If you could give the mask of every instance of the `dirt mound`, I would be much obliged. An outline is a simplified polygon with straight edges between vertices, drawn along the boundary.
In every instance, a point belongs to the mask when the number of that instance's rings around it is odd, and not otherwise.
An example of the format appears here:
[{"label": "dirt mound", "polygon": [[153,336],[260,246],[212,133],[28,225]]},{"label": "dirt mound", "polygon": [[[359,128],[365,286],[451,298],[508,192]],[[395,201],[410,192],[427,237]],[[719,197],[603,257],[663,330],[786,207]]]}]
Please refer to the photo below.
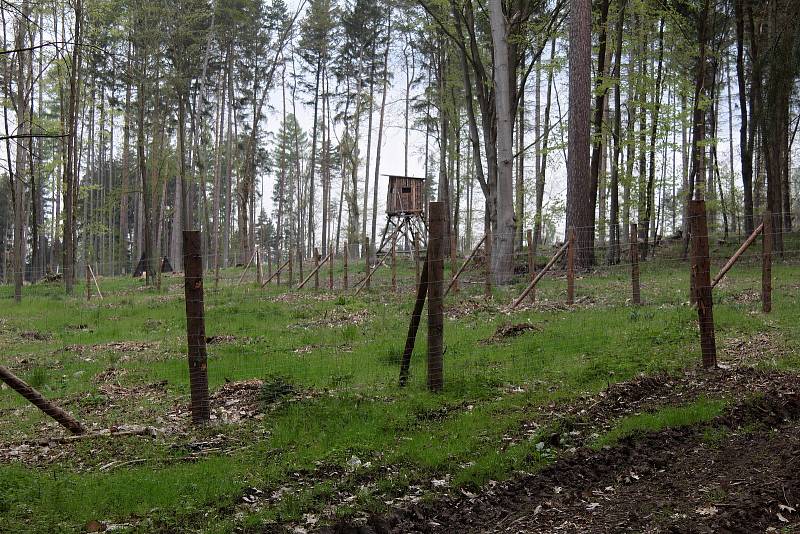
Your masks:
[{"label": "dirt mound", "polygon": [[[708,424],[678,429],[670,429],[636,438],[625,438],[615,446],[598,451],[585,447],[565,456],[535,474],[526,475],[505,483],[491,485],[478,495],[466,492],[430,503],[417,504],[388,516],[373,518],[358,531],[353,525],[338,525],[329,532],[627,532],[762,532],[769,528],[779,529],[799,524],[800,495],[800,429],[795,423],[800,416],[800,396],[772,390],[759,398],[741,403]],[[753,430],[761,425],[780,428],[781,432]]]},{"label": "dirt mound", "polygon": [[491,337],[481,341],[480,344],[489,344],[498,343],[510,338],[519,336],[530,331],[538,331],[540,328],[532,324],[526,323],[518,323],[516,324],[508,324],[499,326]]}]

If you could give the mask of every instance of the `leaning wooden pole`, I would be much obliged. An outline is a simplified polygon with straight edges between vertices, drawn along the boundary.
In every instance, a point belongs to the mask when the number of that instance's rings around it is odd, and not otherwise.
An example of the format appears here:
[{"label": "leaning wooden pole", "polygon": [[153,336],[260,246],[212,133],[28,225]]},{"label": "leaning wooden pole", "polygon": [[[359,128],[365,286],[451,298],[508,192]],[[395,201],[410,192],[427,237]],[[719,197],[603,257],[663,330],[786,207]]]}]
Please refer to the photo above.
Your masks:
[{"label": "leaning wooden pole", "polygon": [[187,328],[188,358],[191,401],[192,422],[196,424],[202,424],[210,420],[210,408],[208,384],[206,341],[204,315],[203,271],[201,249],[200,231],[183,231],[183,240],[185,279],[185,301]]},{"label": "leaning wooden pole", "polygon": [[291,258],[285,262],[273,273],[262,283],[262,288],[269,284],[273,279],[277,277],[279,284],[279,279],[281,271],[289,265],[291,261]]},{"label": "leaning wooden pole", "polygon": [[244,278],[253,262],[256,257],[257,251],[254,251],[244,269],[238,281],[237,282],[237,287],[241,284]]},{"label": "leaning wooden pole", "polygon": [[86,433],[85,427],[68,413],[43,397],[39,392],[11,372],[8,368],[0,365],[0,379],[12,389],[21,395],[39,409],[74,434],[82,434]]},{"label": "leaning wooden pole", "polygon": [[[317,260],[314,270],[301,282],[297,288],[298,290],[302,289],[309,281],[313,277],[315,277],[323,265],[331,259],[333,253],[330,254],[320,261],[321,260]],[[317,285],[318,287],[318,279],[316,279]]]},{"label": "leaning wooden pole", "polygon": [[101,300],[105,299],[101,291],[96,277],[91,266],[92,265],[88,265],[90,275],[91,275],[93,282],[94,280],[94,285]]},{"label": "leaning wooden pole", "polygon": [[411,358],[414,348],[417,334],[422,314],[427,295],[428,285],[428,263],[424,262],[419,282],[417,286],[417,294],[409,325],[405,346],[401,362],[399,383],[400,387],[404,387],[408,381]]},{"label": "leaning wooden pole", "polygon": [[764,228],[764,223],[762,222],[742,244],[738,250],[734,254],[722,268],[712,281],[710,286],[713,288],[719,283],[740,258],[743,253],[747,250]]},{"label": "leaning wooden pole", "polygon": [[455,274],[455,275],[446,289],[444,295],[445,298],[449,293],[458,279],[465,269],[469,262],[473,260],[477,253],[480,247],[486,240],[486,235],[484,235],[473,249],[468,257]]},{"label": "leaning wooden pole", "polygon": [[523,292],[514,302],[511,307],[511,309],[517,308],[527,296],[550,269],[567,250],[569,246],[569,243],[565,243],[548,262],[545,266],[536,276],[526,288]]}]

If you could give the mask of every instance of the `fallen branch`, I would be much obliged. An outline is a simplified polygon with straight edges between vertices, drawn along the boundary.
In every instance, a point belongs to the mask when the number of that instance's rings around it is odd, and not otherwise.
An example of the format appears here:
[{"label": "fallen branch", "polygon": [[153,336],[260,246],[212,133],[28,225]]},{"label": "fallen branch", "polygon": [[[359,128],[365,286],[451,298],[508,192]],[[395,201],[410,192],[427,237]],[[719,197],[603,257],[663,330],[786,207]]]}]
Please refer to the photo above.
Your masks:
[{"label": "fallen branch", "polygon": [[4,366],[0,366],[0,379],[46,414],[55,420],[74,434],[86,434],[86,428],[68,413],[43,397],[39,392],[19,378]]}]

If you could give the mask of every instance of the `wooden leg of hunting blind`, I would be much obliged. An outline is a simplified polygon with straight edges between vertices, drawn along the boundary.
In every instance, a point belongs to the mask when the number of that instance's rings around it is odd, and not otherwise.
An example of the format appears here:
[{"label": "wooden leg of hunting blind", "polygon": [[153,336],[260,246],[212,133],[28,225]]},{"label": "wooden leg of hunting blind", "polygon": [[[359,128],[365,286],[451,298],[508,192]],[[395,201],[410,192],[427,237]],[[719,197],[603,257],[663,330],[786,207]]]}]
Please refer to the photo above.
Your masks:
[{"label": "wooden leg of hunting blind", "polygon": [[344,250],[343,263],[343,289],[347,291],[349,283],[348,276],[349,249],[348,242],[345,242],[343,252]]},{"label": "wooden leg of hunting blind", "polygon": [[91,300],[91,285],[90,270],[88,263],[86,264],[85,271],[86,294],[86,298],[87,302]]},{"label": "wooden leg of hunting blind", "polygon": [[772,290],[771,263],[773,243],[773,233],[772,214],[768,210],[763,217],[762,258],[762,309],[764,313],[770,313],[772,307],[771,294]]},{"label": "wooden leg of hunting blind", "polygon": [[445,241],[445,204],[441,202],[430,202],[429,207],[429,219],[430,223],[427,258],[428,270],[428,384],[429,390],[435,392],[441,390],[443,385],[443,279],[445,249],[447,245]]},{"label": "wooden leg of hunting blind", "polygon": [[[528,229],[526,233],[527,245],[527,259],[529,275],[531,281],[535,278],[536,274],[535,269],[535,258],[533,249],[533,245],[532,230]],[[535,302],[535,287],[531,292],[531,301]]]},{"label": "wooden leg of hunting blind", "polygon": [[488,300],[492,298],[492,270],[491,266],[492,260],[492,237],[491,230],[486,232],[484,237],[485,249],[485,296]]},{"label": "wooden leg of hunting blind", "polygon": [[87,431],[82,424],[65,411],[46,399],[36,390],[14,374],[4,366],[0,366],[0,379],[12,389],[21,395],[39,409],[74,434],[83,434]]},{"label": "wooden leg of hunting blind", "polygon": [[406,384],[409,376],[410,363],[421,318],[422,312],[427,295],[428,287],[428,265],[426,261],[423,266],[420,281],[417,285],[417,294],[409,325],[405,346],[401,362],[399,385],[403,388]]},{"label": "wooden leg of hunting blind", "polygon": [[640,287],[639,251],[638,232],[638,223],[630,223],[630,250],[631,272],[632,294],[632,300],[635,305],[641,304]]},{"label": "wooden leg of hunting blind", "polygon": [[692,200],[689,204],[689,214],[692,227],[691,237],[692,241],[692,269],[694,273],[695,287],[701,342],[702,360],[704,368],[715,368],[717,364],[713,312],[713,306],[711,286],[709,248],[707,223],[705,203],[703,200]]},{"label": "wooden leg of hunting blind", "polygon": [[570,305],[574,304],[574,292],[575,274],[574,269],[575,247],[575,227],[570,227],[568,231],[567,241],[568,245],[567,254],[567,304]]},{"label": "wooden leg of hunting blind", "polygon": [[188,355],[191,401],[192,422],[196,424],[201,424],[210,420],[210,413],[207,366],[206,340],[204,318],[204,303],[203,278],[200,231],[183,231],[183,240],[185,279],[185,300],[187,327]]}]

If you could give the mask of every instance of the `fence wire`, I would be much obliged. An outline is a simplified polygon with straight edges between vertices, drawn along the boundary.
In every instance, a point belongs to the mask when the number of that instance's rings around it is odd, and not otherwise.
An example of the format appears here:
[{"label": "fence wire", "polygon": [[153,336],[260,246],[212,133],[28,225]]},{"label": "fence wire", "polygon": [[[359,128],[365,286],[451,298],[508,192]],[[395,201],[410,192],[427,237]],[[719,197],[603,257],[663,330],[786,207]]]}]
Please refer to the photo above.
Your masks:
[{"label": "fence wire", "polygon": [[[510,307],[553,256],[563,248],[563,243],[539,244],[535,256],[515,233],[492,235],[492,257],[487,257],[485,244],[472,251],[458,244],[445,254],[443,291],[460,270],[460,275],[444,299],[443,373],[445,389],[468,392],[485,388],[533,388],[544,372],[553,373],[562,357],[565,365],[593,365],[591,355],[620,343],[641,347],[641,367],[648,361],[681,357],[670,353],[680,347],[700,353],[690,289],[692,250],[681,238],[658,238],[655,243],[639,243],[639,262],[633,261],[630,242],[620,244],[619,255],[607,242],[598,239],[588,248],[575,243],[574,299],[567,303],[568,255],[557,260],[515,311]],[[203,255],[205,343],[212,418],[234,421],[251,414],[253,403],[263,406],[284,398],[297,400],[341,394],[395,395],[404,345],[426,253],[399,249],[373,258],[349,257],[346,269],[343,254],[334,254],[319,268],[318,277],[310,276],[317,262],[285,251],[240,262],[241,266],[215,269],[215,254]],[[184,277],[181,271],[164,273],[151,279],[103,275],[122,271],[122,263],[92,264],[93,276],[78,268],[73,296],[63,296],[63,280],[26,284],[18,309],[9,303],[2,317],[4,355],[0,362],[45,394],[100,427],[146,421],[156,424],[172,418],[188,421],[189,387]],[[771,280],[774,301],[778,304],[797,298],[800,243],[797,234],[772,232],[758,237],[713,289],[713,302],[728,314],[748,315],[761,311],[763,240],[783,238],[783,251],[773,246]],[[423,313],[411,362],[408,390],[424,391],[427,373],[428,338],[426,309]],[[0,414],[42,423],[41,417],[8,388],[0,389]],[[712,280],[747,236],[725,242],[715,235],[709,236]],[[641,306],[634,306],[632,273],[638,264]],[[501,256],[497,243],[507,238],[516,248]],[[632,335],[613,325],[637,323]],[[586,268],[580,262],[590,250],[595,262]],[[497,266],[511,266],[507,277],[498,277]],[[11,298],[13,287],[3,286],[3,297]],[[285,264],[279,278],[274,272]]]}]

